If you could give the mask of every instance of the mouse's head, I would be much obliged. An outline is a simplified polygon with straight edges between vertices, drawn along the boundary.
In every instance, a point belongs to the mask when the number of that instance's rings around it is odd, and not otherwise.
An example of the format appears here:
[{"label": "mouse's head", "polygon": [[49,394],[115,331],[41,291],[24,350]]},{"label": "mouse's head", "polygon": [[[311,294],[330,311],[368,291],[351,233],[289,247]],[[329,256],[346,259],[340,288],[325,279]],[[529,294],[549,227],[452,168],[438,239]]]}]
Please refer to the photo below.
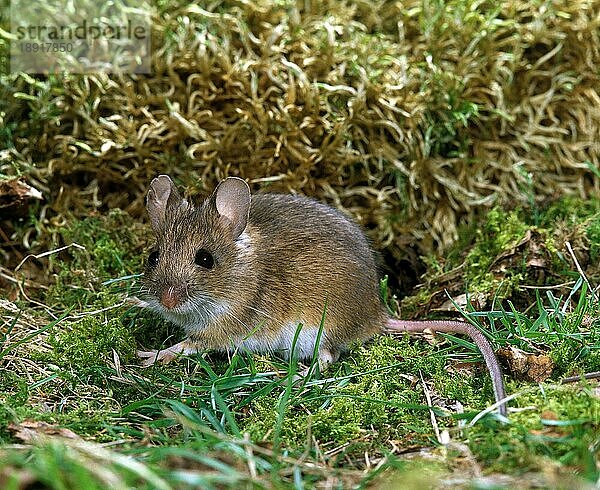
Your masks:
[{"label": "mouse's head", "polygon": [[252,255],[252,240],[246,232],[251,200],[250,190],[246,182],[238,178],[227,178],[219,184],[211,196],[197,207],[181,197],[171,179],[164,174],[153,180],[148,191],[146,205],[156,240],[155,248],[149,253],[142,282],[142,291],[150,307],[168,319],[181,325],[202,324],[226,311],[239,296],[244,283],[244,277],[251,271]]}]

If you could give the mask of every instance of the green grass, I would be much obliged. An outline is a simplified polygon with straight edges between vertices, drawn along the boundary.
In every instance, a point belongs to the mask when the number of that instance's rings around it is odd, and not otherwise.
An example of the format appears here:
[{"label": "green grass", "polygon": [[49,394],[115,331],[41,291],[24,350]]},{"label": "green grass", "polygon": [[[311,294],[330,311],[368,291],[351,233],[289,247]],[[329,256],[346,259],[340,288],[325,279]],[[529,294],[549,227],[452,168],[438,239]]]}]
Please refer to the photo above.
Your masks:
[{"label": "green grass", "polygon": [[[600,370],[599,303],[583,279],[576,280],[564,295],[551,290],[538,290],[528,308],[518,310],[510,300],[495,302],[492,309],[476,311],[470,304],[463,313],[487,330],[495,347],[511,345],[527,351],[546,352],[556,363],[551,378],[539,385],[508,378],[508,392],[514,396],[509,423],[501,423],[494,414],[475,418],[493,399],[490,381],[470,340],[440,335],[433,345],[415,338],[378,336],[364,345],[356,345],[324,374],[317,373],[300,384],[292,382],[299,366],[276,358],[238,353],[230,357],[209,353],[183,358],[169,365],[141,369],[133,355],[137,344],[158,346],[174,342],[181,334],[146,312],[121,305],[122,296],[135,291],[135,278],[125,278],[140,268],[142,254],[129,251],[141,245],[133,229],[132,219],[119,212],[72,222],[59,233],[81,245],[51,259],[57,282],[46,292],[55,320],[42,311],[27,309],[8,324],[0,340],[0,362],[13,367],[0,377],[0,455],[0,477],[7,488],[18,488],[20,479],[32,478],[48,488],[104,488],[108,485],[125,488],[261,487],[306,487],[329,479],[339,486],[401,481],[423,482],[424,459],[403,460],[402,452],[424,449],[434,461],[425,474],[440,481],[458,474],[470,479],[472,469],[460,462],[467,453],[482,475],[504,474],[516,479],[524,473],[542,475],[549,463],[558,470],[557,480],[545,476],[548,485],[566,485],[572,477],[591,485],[600,475],[597,465],[600,403],[591,381],[561,386],[561,377]],[[488,216],[487,234],[474,236],[472,251],[484,245],[499,253],[526,229],[514,218],[503,220],[496,210]],[[37,428],[43,439],[30,446],[10,447],[19,440],[15,427],[32,420],[75,432],[82,440],[43,438],[45,428]],[[585,226],[594,222],[591,203],[580,208],[582,216],[568,218]],[[432,409],[440,431],[449,434],[444,445],[437,439],[430,420]],[[433,395],[433,408],[426,405],[425,388]],[[499,244],[490,244],[497,232]],[[457,401],[465,409],[456,413]],[[557,213],[555,205],[547,213]]]},{"label": "green grass", "polygon": [[[600,479],[600,403],[597,380],[561,384],[561,378],[600,371],[600,199],[573,198],[597,191],[597,114],[594,109],[599,48],[595,30],[598,6],[584,2],[482,2],[475,0],[308,2],[216,2],[208,14],[186,0],[154,1],[155,74],[145,77],[5,74],[8,42],[0,35],[0,178],[22,177],[43,191],[45,200],[31,205],[24,218],[1,221],[1,273],[18,282],[0,293],[0,488],[270,488],[353,487],[416,488],[462,482],[462,488],[594,488]],[[207,191],[219,177],[236,172],[259,188],[310,194],[353,210],[376,243],[386,243],[393,258],[424,268],[423,285],[406,298],[389,302],[405,316],[439,316],[458,309],[486,331],[495,348],[510,347],[552,358],[552,375],[543,382],[523,381],[507,371],[507,392],[513,396],[509,421],[482,412],[493,402],[491,383],[472,341],[450,335],[422,338],[377,336],[364,345],[357,344],[327,371],[295,383],[299,365],[271,356],[201,354],[143,370],[135,356],[135,348],[167,346],[181,339],[183,333],[150,314],[127,306],[152,238],[141,220],[146,185],[157,172],[169,173],[193,194]],[[9,271],[28,254],[52,250],[49,256],[27,259],[21,271]],[[0,12],[1,28],[8,29],[5,7]],[[565,246],[571,243],[578,265]]]}]

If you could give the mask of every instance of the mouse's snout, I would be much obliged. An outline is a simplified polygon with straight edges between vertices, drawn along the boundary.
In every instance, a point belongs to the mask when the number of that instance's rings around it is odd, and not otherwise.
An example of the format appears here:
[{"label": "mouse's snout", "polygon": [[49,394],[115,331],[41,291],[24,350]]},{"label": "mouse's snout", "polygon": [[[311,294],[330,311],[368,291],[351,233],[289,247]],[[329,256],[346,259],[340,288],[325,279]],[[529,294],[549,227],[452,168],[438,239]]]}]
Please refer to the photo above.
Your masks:
[{"label": "mouse's snout", "polygon": [[159,299],[160,302],[166,309],[171,310],[180,305],[186,298],[186,294],[185,287],[181,286],[174,286],[172,285],[165,288],[161,293]]}]

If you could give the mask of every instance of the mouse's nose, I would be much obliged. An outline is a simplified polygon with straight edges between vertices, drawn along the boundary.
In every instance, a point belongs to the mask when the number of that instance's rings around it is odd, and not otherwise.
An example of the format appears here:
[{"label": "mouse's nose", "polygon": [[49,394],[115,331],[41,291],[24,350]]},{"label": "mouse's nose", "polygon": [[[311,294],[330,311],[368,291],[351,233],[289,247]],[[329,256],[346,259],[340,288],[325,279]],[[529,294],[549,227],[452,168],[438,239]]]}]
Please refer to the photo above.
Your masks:
[{"label": "mouse's nose", "polygon": [[163,306],[169,310],[173,309],[181,303],[183,293],[180,289],[173,286],[170,286],[162,292],[160,298],[160,302]]}]

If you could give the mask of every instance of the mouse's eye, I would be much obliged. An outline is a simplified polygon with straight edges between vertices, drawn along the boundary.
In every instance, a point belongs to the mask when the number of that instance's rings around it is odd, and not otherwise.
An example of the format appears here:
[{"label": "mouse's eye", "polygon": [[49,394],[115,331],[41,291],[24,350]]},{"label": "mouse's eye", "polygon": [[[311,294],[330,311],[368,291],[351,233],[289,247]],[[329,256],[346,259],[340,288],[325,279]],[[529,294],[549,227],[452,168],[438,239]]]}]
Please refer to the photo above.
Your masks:
[{"label": "mouse's eye", "polygon": [[212,269],[214,265],[214,259],[212,255],[207,250],[203,249],[199,249],[195,256],[195,264],[203,267],[207,269]]},{"label": "mouse's eye", "polygon": [[149,254],[147,261],[149,267],[153,268],[157,266],[159,261],[159,253],[158,251],[154,251]]}]

